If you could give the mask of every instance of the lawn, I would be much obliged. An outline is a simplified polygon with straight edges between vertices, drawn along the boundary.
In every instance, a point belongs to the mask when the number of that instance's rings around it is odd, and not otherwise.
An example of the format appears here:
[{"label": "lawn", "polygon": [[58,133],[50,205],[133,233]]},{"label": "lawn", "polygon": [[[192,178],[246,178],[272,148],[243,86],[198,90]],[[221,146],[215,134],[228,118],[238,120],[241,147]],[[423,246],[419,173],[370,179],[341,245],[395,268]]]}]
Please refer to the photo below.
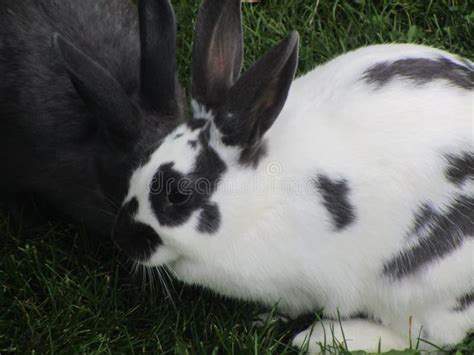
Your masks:
[{"label": "lawn", "polygon": [[[224,299],[197,288],[187,287],[166,278],[166,288],[160,282],[160,275],[138,271],[133,272],[131,263],[119,256],[110,241],[97,241],[79,226],[51,223],[43,225],[14,225],[4,212],[0,219],[0,353],[98,353],[237,354],[294,354],[299,353],[288,345],[291,337],[308,319],[301,319],[286,325],[271,321],[261,328],[253,327],[254,317],[265,310],[258,306]],[[243,6],[245,26],[245,65],[247,66],[291,30],[298,30],[301,35],[299,74],[309,71],[316,65],[347,51],[364,45],[392,42],[408,42],[428,44],[474,59],[474,4],[472,0],[458,1],[423,0],[388,1],[262,0],[261,4]],[[180,76],[184,84],[189,87],[192,34],[198,1],[174,0],[178,20],[179,60]],[[474,338],[458,345],[459,353],[474,353]]]}]

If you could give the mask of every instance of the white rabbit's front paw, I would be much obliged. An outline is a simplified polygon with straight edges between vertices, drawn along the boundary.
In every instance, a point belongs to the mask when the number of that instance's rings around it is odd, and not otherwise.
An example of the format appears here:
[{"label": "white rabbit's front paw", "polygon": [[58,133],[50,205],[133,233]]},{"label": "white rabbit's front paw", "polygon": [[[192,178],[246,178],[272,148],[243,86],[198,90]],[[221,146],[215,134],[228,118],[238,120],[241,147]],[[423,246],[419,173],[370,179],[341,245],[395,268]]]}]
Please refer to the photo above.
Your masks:
[{"label": "white rabbit's front paw", "polygon": [[409,341],[386,327],[368,320],[356,319],[358,320],[345,320],[340,322],[332,320],[326,320],[319,322],[298,334],[293,340],[292,345],[306,351],[310,354],[320,354],[326,351],[337,352],[337,349],[345,348],[352,351],[357,350],[362,350],[368,352],[388,351],[393,349],[402,350],[409,346]]}]

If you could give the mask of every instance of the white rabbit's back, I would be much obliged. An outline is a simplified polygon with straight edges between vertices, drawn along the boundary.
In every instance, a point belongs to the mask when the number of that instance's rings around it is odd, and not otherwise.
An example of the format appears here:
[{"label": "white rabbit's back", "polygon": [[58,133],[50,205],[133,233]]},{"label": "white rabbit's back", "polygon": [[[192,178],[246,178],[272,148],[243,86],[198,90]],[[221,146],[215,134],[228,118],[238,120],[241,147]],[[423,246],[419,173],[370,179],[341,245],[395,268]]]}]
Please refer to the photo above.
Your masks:
[{"label": "white rabbit's back", "polygon": [[[418,45],[379,45],[359,49],[336,58],[295,81],[286,105],[280,117],[268,134],[269,155],[267,161],[278,161],[282,171],[294,176],[303,175],[305,180],[323,178],[334,183],[332,188],[344,185],[347,207],[344,211],[351,214],[343,228],[338,228],[337,218],[328,211],[326,230],[317,229],[319,221],[313,223],[320,245],[310,253],[302,249],[302,255],[307,254],[308,261],[318,259],[313,272],[320,272],[322,266],[332,278],[320,287],[339,297],[326,300],[326,310],[335,316],[336,307],[350,309],[351,305],[367,310],[402,329],[409,314],[418,314],[414,324],[424,324],[431,336],[442,342],[450,342],[474,321],[473,309],[453,317],[449,311],[461,294],[474,289],[473,243],[474,203],[474,158],[473,135],[474,107],[474,69],[471,63],[439,50]],[[432,318],[422,315],[428,297],[431,303],[427,308],[441,316],[451,317],[453,330],[445,335],[437,331]],[[344,286],[357,285],[351,294],[345,293]],[[300,196],[308,204],[314,195]],[[319,201],[324,203],[324,191]]]}]

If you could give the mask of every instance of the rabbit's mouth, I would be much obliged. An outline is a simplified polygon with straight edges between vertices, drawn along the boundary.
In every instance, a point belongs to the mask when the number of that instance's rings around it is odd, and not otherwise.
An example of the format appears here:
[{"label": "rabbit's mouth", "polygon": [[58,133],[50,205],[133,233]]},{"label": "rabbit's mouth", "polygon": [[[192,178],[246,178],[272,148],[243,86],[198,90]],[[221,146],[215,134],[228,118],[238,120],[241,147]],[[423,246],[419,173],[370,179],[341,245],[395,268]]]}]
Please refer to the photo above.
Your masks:
[{"label": "rabbit's mouth", "polygon": [[180,255],[171,249],[164,245],[160,245],[152,254],[147,260],[141,259],[140,263],[147,267],[151,267],[151,268],[164,266],[168,266],[172,267],[178,263],[180,259]]},{"label": "rabbit's mouth", "polygon": [[113,240],[120,250],[124,252],[129,257],[142,263],[147,262],[152,259],[154,255],[159,254],[157,251],[163,246],[162,240],[158,233],[149,225],[135,220],[134,216],[136,213],[138,207],[138,203],[136,199],[132,199],[123,206],[118,216],[113,233]]}]

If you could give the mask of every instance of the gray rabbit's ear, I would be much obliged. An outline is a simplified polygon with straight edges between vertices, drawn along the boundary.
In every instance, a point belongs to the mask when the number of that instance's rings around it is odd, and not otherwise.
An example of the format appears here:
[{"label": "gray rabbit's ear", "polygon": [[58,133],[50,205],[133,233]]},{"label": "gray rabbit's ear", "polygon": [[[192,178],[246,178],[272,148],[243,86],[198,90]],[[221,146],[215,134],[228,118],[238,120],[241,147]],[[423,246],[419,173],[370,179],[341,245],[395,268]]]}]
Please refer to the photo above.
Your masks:
[{"label": "gray rabbit's ear", "polygon": [[259,144],[263,136],[272,125],[280,113],[285,103],[297,68],[299,36],[297,32],[293,32],[270,50],[244,73],[230,90],[226,103],[219,108],[220,112],[215,122],[222,135],[223,142],[228,145],[235,145],[244,148],[255,146]]},{"label": "gray rabbit's ear", "polygon": [[116,143],[120,148],[125,148],[134,143],[138,133],[138,117],[131,101],[122,87],[111,75],[111,74],[100,65],[71,43],[58,34],[53,34],[53,44],[62,60],[71,80],[77,92],[83,100],[86,106],[96,118],[107,138]]},{"label": "gray rabbit's ear", "polygon": [[179,105],[180,87],[177,80],[176,69],[176,24],[174,12],[169,0],[138,0],[141,55],[140,82],[141,95],[147,104],[156,111],[164,115],[175,115],[180,109]]},{"label": "gray rabbit's ear", "polygon": [[193,49],[192,80],[192,97],[205,106],[214,107],[220,103],[228,90],[239,76],[242,64],[243,47],[242,38],[241,0],[204,0],[200,8],[196,25]]}]

